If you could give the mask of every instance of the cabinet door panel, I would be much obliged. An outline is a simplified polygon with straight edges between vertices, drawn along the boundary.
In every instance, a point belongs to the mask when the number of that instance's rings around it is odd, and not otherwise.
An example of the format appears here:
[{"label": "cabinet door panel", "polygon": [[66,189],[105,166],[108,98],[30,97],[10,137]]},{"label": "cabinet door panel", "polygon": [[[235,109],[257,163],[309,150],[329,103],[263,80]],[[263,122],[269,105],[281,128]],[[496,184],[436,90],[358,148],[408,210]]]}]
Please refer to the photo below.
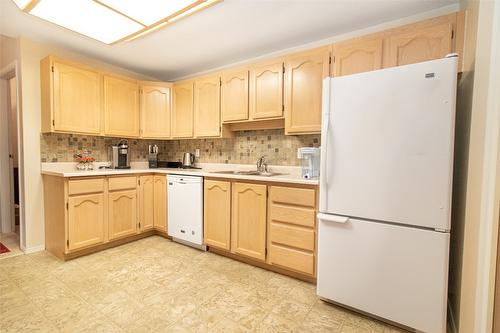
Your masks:
[{"label": "cabinet door panel", "polygon": [[333,45],[333,76],[338,76],[347,75],[376,70],[382,68],[383,41],[383,37],[381,36],[376,38],[363,38],[337,43]]},{"label": "cabinet door panel", "polygon": [[167,232],[167,203],[166,176],[155,175],[154,178],[154,228],[161,231]]},{"label": "cabinet door panel", "polygon": [[389,66],[398,66],[415,63],[442,58],[452,51],[452,23],[445,23],[426,27],[420,27],[417,29],[411,29],[405,28],[400,32],[395,31],[389,38]]},{"label": "cabinet door panel", "polygon": [[54,130],[59,131],[74,132],[94,134],[99,134],[101,121],[100,92],[100,77],[98,72],[77,67],[58,62],[54,62],[53,84],[54,118]]},{"label": "cabinet door panel", "polygon": [[171,96],[170,88],[157,86],[141,86],[141,137],[148,138],[166,138],[170,137]]},{"label": "cabinet door panel", "polygon": [[117,136],[135,137],[139,137],[139,88],[137,82],[104,75],[104,105],[105,127],[105,134]]},{"label": "cabinet door panel", "polygon": [[96,245],[104,242],[104,231],[105,226],[104,221],[104,193],[97,193],[99,194],[81,195],[73,197],[69,197],[68,202],[68,228],[69,244],[68,248],[70,251],[93,245]]},{"label": "cabinet door panel", "polygon": [[233,183],[232,196],[232,226],[231,251],[235,253],[248,256],[258,260],[264,261],[266,256],[266,195],[267,189],[266,185],[242,183]]},{"label": "cabinet door panel", "polygon": [[321,128],[322,90],[323,79],[329,76],[329,48],[322,48],[303,53],[289,56],[286,62],[287,79],[285,105],[286,120],[285,125],[285,130],[286,134],[292,134],[319,133]]},{"label": "cabinet door panel", "polygon": [[249,74],[247,69],[242,71],[227,72],[222,75],[221,104],[222,121],[225,122],[229,121],[248,120],[249,114],[249,81]]},{"label": "cabinet door panel", "polygon": [[173,89],[173,99],[172,122],[172,137],[178,138],[189,137],[193,137],[193,82],[176,84]]},{"label": "cabinet door panel", "polygon": [[231,214],[231,183],[226,181],[205,180],[204,185],[204,241],[206,245],[212,246],[230,251],[230,236]]},{"label": "cabinet door panel", "polygon": [[137,233],[137,190],[126,190],[109,193],[108,206],[109,239],[115,239],[133,235]]},{"label": "cabinet door panel", "polygon": [[151,176],[140,176],[140,187],[139,210],[139,214],[140,218],[139,220],[140,232],[152,229],[154,224],[154,176],[150,175]]},{"label": "cabinet door panel", "polygon": [[252,66],[250,70],[250,97],[249,101],[250,105],[250,119],[260,119],[280,117],[283,116],[283,59],[278,59],[273,61]]},{"label": "cabinet door panel", "polygon": [[220,133],[220,78],[219,75],[197,80],[195,83],[195,93],[194,116],[194,137],[218,137]]}]

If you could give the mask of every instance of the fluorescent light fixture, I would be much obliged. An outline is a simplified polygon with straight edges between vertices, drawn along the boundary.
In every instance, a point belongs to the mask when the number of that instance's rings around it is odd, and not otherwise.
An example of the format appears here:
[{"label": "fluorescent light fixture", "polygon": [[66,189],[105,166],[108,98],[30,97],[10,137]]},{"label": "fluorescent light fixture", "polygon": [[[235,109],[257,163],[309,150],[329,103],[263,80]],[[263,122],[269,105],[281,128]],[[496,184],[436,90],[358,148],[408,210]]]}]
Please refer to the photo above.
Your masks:
[{"label": "fluorescent light fixture", "polygon": [[149,0],[145,1],[135,0],[13,0],[18,7],[25,12],[65,28],[105,43],[110,44],[132,40],[159,29],[179,19],[223,1],[224,0]]},{"label": "fluorescent light fixture", "polygon": [[151,25],[195,3],[198,0],[149,0],[145,1],[131,0],[97,0],[100,2],[147,26]]}]

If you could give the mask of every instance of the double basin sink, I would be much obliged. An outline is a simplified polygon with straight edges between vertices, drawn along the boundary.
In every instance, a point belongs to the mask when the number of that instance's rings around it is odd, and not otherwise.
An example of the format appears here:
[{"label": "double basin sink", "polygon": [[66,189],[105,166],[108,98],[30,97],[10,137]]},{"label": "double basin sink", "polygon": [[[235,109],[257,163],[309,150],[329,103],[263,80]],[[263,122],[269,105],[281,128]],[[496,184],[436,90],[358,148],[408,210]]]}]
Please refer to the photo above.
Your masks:
[{"label": "double basin sink", "polygon": [[214,173],[220,174],[241,175],[260,176],[267,177],[283,175],[286,175],[286,173],[270,172],[260,172],[256,170],[245,171],[235,170],[230,170],[228,171],[214,171],[210,173]]}]

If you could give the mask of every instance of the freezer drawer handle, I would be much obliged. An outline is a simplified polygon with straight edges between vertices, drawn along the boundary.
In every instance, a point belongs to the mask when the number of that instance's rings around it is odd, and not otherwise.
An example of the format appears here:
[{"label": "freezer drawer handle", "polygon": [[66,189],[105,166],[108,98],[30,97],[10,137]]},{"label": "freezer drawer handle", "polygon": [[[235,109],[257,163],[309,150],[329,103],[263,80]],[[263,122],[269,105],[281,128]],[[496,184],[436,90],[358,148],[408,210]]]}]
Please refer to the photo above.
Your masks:
[{"label": "freezer drawer handle", "polygon": [[330,222],[341,223],[343,224],[349,221],[349,217],[334,215],[319,213],[318,212],[317,217],[318,219],[324,221]]}]

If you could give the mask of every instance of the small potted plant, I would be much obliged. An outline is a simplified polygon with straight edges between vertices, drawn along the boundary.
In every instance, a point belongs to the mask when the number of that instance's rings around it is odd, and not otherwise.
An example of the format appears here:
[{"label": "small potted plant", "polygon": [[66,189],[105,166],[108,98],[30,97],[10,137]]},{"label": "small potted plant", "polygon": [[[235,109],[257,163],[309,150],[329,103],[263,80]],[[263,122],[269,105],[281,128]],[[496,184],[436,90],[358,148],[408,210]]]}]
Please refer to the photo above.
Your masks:
[{"label": "small potted plant", "polygon": [[84,152],[75,154],[75,158],[77,162],[76,168],[79,170],[93,170],[94,168],[93,163],[96,159],[92,157],[88,151]]}]

